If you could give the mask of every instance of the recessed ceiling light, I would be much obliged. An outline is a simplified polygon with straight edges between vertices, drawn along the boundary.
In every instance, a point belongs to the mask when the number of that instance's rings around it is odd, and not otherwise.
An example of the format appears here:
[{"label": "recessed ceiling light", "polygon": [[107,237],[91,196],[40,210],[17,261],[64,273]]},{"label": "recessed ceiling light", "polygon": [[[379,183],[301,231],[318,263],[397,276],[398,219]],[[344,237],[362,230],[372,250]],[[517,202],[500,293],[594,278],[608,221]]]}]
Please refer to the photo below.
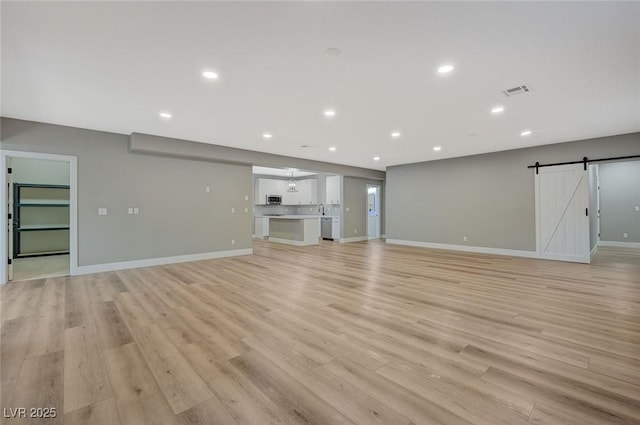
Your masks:
[{"label": "recessed ceiling light", "polygon": [[172,118],[172,114],[168,112],[160,112],[159,115],[161,118],[166,119],[170,119]]},{"label": "recessed ceiling light", "polygon": [[379,161],[380,159],[380,157],[378,156],[376,156],[374,157],[373,158],[374,161]]},{"label": "recessed ceiling light", "polygon": [[504,107],[502,106],[497,106],[491,109],[491,113],[496,114],[500,113],[504,111]]},{"label": "recessed ceiling light", "polygon": [[524,137],[528,136],[532,134],[532,131],[530,130],[525,130],[521,132],[520,135]]},{"label": "recessed ceiling light", "polygon": [[337,148],[334,146],[332,146],[328,148],[328,150],[333,152],[336,151]]},{"label": "recessed ceiling light", "polygon": [[205,71],[201,74],[206,78],[208,79],[215,80],[219,78],[219,77],[217,73],[213,71]]},{"label": "recessed ceiling light", "polygon": [[442,150],[442,147],[440,146],[436,146],[432,148],[434,149],[433,150],[437,152]]},{"label": "recessed ceiling light", "polygon": [[451,72],[454,68],[454,66],[449,64],[445,65],[443,65],[438,68],[438,72],[442,74],[445,74]]},{"label": "recessed ceiling light", "polygon": [[271,139],[273,137],[272,134],[268,133],[265,133],[261,136],[265,139]]},{"label": "recessed ceiling light", "polygon": [[331,109],[328,109],[324,111],[324,116],[329,117],[334,117],[336,114],[335,110]]},{"label": "recessed ceiling light", "polygon": [[399,138],[401,135],[401,133],[396,131],[397,132],[392,132],[391,135],[392,138]]}]

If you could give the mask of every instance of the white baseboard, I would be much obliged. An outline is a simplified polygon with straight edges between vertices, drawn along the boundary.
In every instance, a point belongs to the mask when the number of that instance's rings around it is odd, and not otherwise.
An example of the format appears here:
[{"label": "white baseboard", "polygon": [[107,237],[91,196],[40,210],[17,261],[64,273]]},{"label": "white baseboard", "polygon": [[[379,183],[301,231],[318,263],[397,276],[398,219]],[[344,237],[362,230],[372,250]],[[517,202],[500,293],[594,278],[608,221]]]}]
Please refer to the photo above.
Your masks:
[{"label": "white baseboard", "polygon": [[185,262],[197,261],[236,256],[249,255],[253,254],[253,249],[249,248],[247,249],[229,250],[205,253],[156,258],[121,262],[82,266],[78,266],[76,275],[80,275],[136,268],[155,266],[162,265]]},{"label": "white baseboard", "polygon": [[614,247],[635,248],[640,248],[640,243],[634,242],[629,242],[607,241],[599,241],[597,246],[606,247]]},{"label": "white baseboard", "polygon": [[381,234],[380,238],[382,239],[386,239],[386,234]]},{"label": "white baseboard", "polygon": [[533,251],[516,250],[474,246],[448,244],[414,241],[391,239],[387,239],[385,243],[428,248],[450,250],[457,251],[478,253],[500,255],[530,258],[539,258],[537,252]]},{"label": "white baseboard", "polygon": [[367,241],[369,238],[366,236],[362,236],[360,237],[342,238],[338,241],[341,243],[349,243],[354,242]]}]

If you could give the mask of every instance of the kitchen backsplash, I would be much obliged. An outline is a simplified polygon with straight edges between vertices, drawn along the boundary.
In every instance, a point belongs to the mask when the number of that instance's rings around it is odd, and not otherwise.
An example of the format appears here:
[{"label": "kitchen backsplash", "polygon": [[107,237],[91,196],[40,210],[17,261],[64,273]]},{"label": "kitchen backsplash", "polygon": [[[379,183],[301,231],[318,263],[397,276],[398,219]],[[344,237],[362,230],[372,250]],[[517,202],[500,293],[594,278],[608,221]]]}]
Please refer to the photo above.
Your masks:
[{"label": "kitchen backsplash", "polygon": [[[317,215],[321,214],[318,205],[304,206],[293,206],[271,205],[256,205],[254,208],[254,215],[277,214],[300,215]],[[339,215],[340,210],[340,206],[325,206],[325,215]]]}]

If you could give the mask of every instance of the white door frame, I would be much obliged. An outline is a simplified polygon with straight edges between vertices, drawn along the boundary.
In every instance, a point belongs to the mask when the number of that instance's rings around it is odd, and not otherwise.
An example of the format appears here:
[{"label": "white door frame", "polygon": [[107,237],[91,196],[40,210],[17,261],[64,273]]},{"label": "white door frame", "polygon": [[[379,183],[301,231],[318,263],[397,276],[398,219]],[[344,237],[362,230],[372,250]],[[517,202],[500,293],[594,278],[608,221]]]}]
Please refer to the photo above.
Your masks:
[{"label": "white door frame", "polygon": [[77,205],[77,157],[73,156],[31,152],[0,150],[0,164],[2,168],[0,180],[0,214],[3,218],[0,230],[3,236],[3,240],[0,244],[0,284],[7,284],[7,272],[8,244],[6,236],[8,233],[8,221],[5,219],[8,217],[7,204],[8,189],[7,184],[7,158],[19,158],[49,160],[67,162],[69,163],[70,173],[70,275],[77,275],[78,263],[78,243],[77,214],[78,210]]},{"label": "white door frame", "polygon": [[[542,247],[542,233],[540,192],[539,175],[534,175],[535,207],[536,242],[536,253],[539,258],[563,261],[575,261],[574,259],[566,258],[561,258],[558,256],[555,258],[549,258],[544,255]],[[585,238],[587,246],[586,255],[580,262],[590,264],[590,251],[589,246],[590,242],[589,225],[587,218],[586,233],[586,238]],[[566,170],[579,166],[577,165],[565,165],[563,166],[554,166],[555,169],[561,168]],[[589,191],[588,184],[584,184],[584,190],[586,190],[587,208],[589,205]],[[588,171],[584,169],[584,174],[582,178],[588,183]],[[580,163],[579,167],[584,167]]]},{"label": "white door frame", "polygon": [[596,211],[592,212],[596,214],[597,230],[597,242],[596,247],[599,246],[601,238],[601,226],[600,203],[600,187],[599,170],[599,166],[595,164],[596,187]]},{"label": "white door frame", "polygon": [[[381,185],[371,184],[366,184],[367,192],[367,239],[379,239],[381,236],[381,230],[380,211],[381,203],[380,201]],[[368,189],[372,187],[376,188],[376,194],[375,203],[376,211],[377,215],[375,216],[376,228],[376,236],[372,237],[369,236],[369,223],[370,217],[368,211]]]}]

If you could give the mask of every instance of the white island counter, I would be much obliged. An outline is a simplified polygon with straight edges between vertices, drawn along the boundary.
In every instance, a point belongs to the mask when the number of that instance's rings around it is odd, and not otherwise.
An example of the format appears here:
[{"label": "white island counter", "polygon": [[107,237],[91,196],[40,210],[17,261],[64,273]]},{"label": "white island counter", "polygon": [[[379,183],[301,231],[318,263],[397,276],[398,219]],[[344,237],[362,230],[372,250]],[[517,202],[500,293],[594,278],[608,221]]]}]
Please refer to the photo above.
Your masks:
[{"label": "white island counter", "polygon": [[320,231],[319,220],[321,216],[317,215],[281,215],[277,216],[255,216],[257,229],[260,220],[260,228],[265,227],[268,218],[268,238],[270,241],[300,246],[314,245],[319,243]]}]

